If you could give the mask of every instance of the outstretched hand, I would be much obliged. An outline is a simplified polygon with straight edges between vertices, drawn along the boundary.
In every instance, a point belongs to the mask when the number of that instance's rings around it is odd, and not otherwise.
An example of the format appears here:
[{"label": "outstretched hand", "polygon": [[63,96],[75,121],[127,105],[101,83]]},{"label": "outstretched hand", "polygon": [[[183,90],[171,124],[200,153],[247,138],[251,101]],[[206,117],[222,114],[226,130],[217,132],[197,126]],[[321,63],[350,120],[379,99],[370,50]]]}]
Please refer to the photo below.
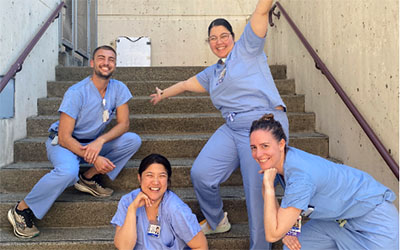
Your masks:
[{"label": "outstretched hand", "polygon": [[162,95],[163,91],[157,87],[156,88],[156,92],[155,94],[151,94],[150,96],[151,98],[150,102],[154,105],[155,105],[162,100]]}]

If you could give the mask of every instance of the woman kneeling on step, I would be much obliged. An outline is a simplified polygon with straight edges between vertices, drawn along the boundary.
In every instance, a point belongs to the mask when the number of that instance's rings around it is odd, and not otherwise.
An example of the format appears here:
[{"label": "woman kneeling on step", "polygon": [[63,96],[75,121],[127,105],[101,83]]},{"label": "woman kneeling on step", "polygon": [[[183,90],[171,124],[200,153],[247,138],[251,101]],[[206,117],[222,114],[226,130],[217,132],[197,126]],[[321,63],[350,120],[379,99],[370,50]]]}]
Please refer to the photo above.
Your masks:
[{"label": "woman kneeling on step", "polygon": [[[250,145],[253,157],[260,165],[263,176],[264,216],[265,237],[267,241],[274,242],[283,238],[284,248],[294,250],[303,249],[398,249],[399,239],[398,211],[392,202],[397,198],[391,190],[375,180],[367,173],[345,165],[334,163],[323,158],[286,145],[286,136],[280,123],[274,119],[271,113],[253,122],[250,131]],[[275,177],[280,178],[285,190],[280,206],[275,195],[274,182]],[[301,217],[310,217],[309,221],[301,228]]]},{"label": "woman kneeling on step", "polygon": [[174,193],[168,189],[172,172],[170,163],[164,156],[157,154],[152,154],[142,159],[138,172],[139,188],[123,196],[119,202],[118,209],[111,222],[116,228],[114,240],[115,246],[119,249],[185,249],[189,247],[192,249],[208,249],[207,240],[201,229],[196,217],[188,206]]}]

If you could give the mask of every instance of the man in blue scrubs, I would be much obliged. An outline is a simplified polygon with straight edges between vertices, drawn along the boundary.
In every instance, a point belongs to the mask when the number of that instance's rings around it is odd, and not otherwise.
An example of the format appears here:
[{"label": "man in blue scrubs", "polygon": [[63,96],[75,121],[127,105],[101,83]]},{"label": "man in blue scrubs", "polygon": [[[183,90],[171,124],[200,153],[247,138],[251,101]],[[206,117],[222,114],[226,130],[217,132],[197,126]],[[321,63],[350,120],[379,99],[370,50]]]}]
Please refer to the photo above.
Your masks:
[{"label": "man in blue scrubs", "polygon": [[[39,231],[34,224],[33,218],[42,219],[57,198],[66,188],[75,184],[75,188],[83,192],[89,193],[97,197],[112,196],[113,190],[103,187],[101,183],[101,175],[107,174],[110,179],[114,180],[130,158],[140,148],[141,140],[137,134],[128,131],[129,127],[129,114],[128,101],[133,97],[126,85],[121,82],[111,78],[116,66],[116,54],[113,48],[108,46],[101,46],[94,50],[91,65],[93,69],[93,74],[69,88],[65,94],[59,110],[60,120],[51,125],[49,130],[50,134],[46,142],[47,154],[54,168],[51,172],[42,177],[27,196],[8,212],[8,219],[12,225],[16,236],[22,238],[31,238],[38,235]],[[79,174],[79,167],[81,162],[86,162],[92,165],[86,172]],[[115,116],[117,123],[108,132],[103,133],[105,128]]]}]

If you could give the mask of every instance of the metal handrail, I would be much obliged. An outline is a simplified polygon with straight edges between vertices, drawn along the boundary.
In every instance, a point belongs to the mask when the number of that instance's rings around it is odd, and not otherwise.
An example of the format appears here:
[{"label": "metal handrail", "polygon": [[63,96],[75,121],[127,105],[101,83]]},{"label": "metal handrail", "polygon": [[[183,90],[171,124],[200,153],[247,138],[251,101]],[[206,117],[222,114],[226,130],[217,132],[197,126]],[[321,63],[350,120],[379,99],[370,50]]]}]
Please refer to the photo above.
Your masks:
[{"label": "metal handrail", "polygon": [[276,2],[269,12],[269,22],[271,26],[274,26],[272,15],[276,16],[279,20],[280,16],[280,12],[276,13],[274,12],[276,7],[278,7],[296,34],[303,44],[314,60],[316,68],[326,77],[343,101],[360,125],[382,157],[398,180],[399,180],[399,166],[390,155],[379,139],[355,106],[336,80],[329,70],[311,46],[279,2]]},{"label": "metal handrail", "polygon": [[0,94],[11,78],[15,76],[18,72],[22,70],[22,65],[24,61],[33,48],[40,39],[50,25],[55,19],[59,17],[59,13],[64,5],[64,2],[61,2],[57,7],[52,13],[51,15],[43,25],[28,45],[8,71],[5,75],[0,82]]}]

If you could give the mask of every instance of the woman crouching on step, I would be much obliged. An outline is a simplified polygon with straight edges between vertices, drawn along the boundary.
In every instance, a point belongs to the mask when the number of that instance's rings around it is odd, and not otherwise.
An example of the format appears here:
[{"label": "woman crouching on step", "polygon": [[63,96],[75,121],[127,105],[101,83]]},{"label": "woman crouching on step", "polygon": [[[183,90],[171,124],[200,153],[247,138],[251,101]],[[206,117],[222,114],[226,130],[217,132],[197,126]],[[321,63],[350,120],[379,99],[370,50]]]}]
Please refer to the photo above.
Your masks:
[{"label": "woman crouching on step", "polygon": [[[303,249],[398,249],[399,239],[399,225],[398,211],[392,202],[396,199],[395,194],[368,174],[362,171],[345,165],[334,163],[323,158],[286,145],[286,136],[280,124],[271,113],[253,122],[250,131],[250,144],[253,158],[257,161],[261,168],[260,172],[263,176],[264,218],[265,236],[267,241],[274,242],[283,238],[284,248],[294,250]],[[280,206],[275,195],[274,181],[276,177],[280,178],[285,191]],[[306,216],[311,219],[301,228],[301,218]]]}]

